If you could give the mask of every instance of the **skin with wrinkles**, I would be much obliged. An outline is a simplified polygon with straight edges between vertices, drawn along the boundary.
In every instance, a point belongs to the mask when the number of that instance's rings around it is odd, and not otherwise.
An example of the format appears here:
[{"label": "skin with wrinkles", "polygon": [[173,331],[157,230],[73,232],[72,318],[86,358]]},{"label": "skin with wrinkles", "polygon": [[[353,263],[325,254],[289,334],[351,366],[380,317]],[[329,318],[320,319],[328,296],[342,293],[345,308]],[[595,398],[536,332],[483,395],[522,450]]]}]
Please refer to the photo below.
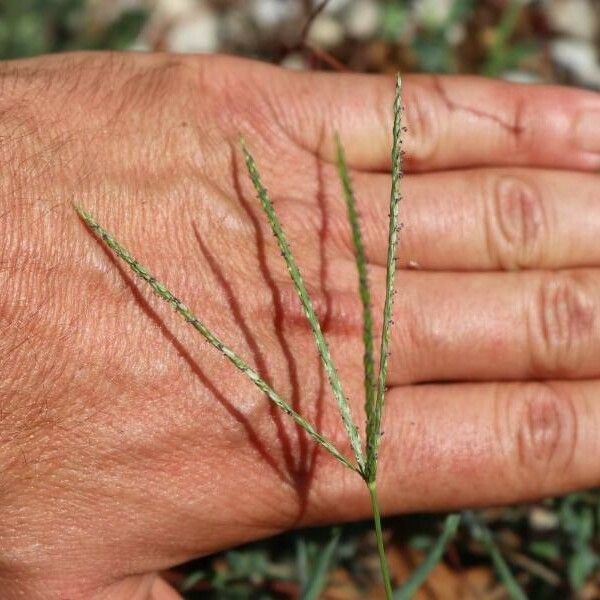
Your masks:
[{"label": "skin with wrinkles", "polygon": [[[85,206],[226,344],[238,351],[282,397],[348,456],[351,452],[299,301],[246,176],[237,140],[248,139],[302,273],[355,416],[362,414],[363,392],[361,311],[350,231],[335,164],[336,148],[329,132],[338,131],[346,151],[363,230],[373,296],[374,331],[380,331],[386,261],[393,79],[382,76],[297,73],[234,58],[99,53],[46,57],[0,64],[0,470],[0,585],[5,598],[83,599],[176,598],[155,573],[185,560],[294,527],[368,517],[371,508],[365,486],[274,408],[249,382],[116,262],[73,213],[71,202]],[[397,290],[378,481],[382,512],[437,510],[515,502],[599,484],[598,407],[600,262],[597,171],[600,167],[600,138],[578,124],[600,108],[597,94],[551,87],[524,86],[465,77],[405,76],[402,81],[407,125],[402,242],[396,273]]]}]

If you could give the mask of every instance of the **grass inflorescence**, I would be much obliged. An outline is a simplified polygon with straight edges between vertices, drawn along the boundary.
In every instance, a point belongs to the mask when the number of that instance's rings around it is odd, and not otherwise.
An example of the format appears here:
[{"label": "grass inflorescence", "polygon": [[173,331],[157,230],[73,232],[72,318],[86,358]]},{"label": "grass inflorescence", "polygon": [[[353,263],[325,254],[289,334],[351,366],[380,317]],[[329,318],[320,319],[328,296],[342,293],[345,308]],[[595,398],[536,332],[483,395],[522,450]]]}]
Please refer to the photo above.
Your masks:
[{"label": "grass inflorescence", "polygon": [[[384,303],[378,370],[376,374],[374,355],[373,312],[366,255],[354,193],[341,139],[335,134],[337,165],[350,226],[358,273],[358,287],[363,311],[364,375],[366,429],[364,441],[360,434],[309,294],[267,190],[263,183],[256,163],[246,143],[242,139],[241,146],[248,173],[276,240],[301,303],[312,332],[353,453],[353,458],[349,458],[300,414],[279,394],[241,357],[224,343],[180,300],[142,265],[82,206],[74,206],[80,217],[93,232],[187,322],[244,374],[280,409],[289,416],[321,446],[346,467],[356,472],[365,482],[371,501],[374,526],[386,598],[400,600],[408,599],[421,584],[440,559],[448,543],[456,532],[460,518],[456,514],[448,517],[441,535],[427,557],[402,587],[393,592],[384,546],[376,481],[389,355],[389,347],[395,289],[394,285],[399,228],[400,183],[402,176],[402,113],[401,80],[398,76],[393,110],[392,163],[385,298]],[[307,584],[306,598],[314,598],[323,585],[324,571],[337,542],[332,543],[318,567],[319,577]],[[494,552],[501,577],[506,569]],[[491,538],[485,537],[488,544],[492,547]],[[516,583],[510,579],[514,593]]]}]

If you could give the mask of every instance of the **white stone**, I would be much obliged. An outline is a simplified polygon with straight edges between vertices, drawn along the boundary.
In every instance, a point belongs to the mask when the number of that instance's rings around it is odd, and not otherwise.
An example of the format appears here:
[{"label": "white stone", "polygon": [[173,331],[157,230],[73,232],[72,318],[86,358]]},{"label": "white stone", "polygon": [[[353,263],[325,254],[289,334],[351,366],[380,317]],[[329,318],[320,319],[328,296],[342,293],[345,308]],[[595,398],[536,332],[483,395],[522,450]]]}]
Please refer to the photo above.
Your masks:
[{"label": "white stone", "polygon": [[346,27],[349,34],[353,37],[359,39],[366,39],[373,36],[376,32],[380,24],[381,14],[379,6],[371,0],[358,0],[350,6],[346,19]]},{"label": "white stone", "polygon": [[598,30],[598,18],[594,8],[589,0],[546,0],[546,10],[550,23],[554,29],[562,33],[572,36],[586,39],[593,40]]},{"label": "white stone", "polygon": [[305,58],[302,53],[290,53],[281,61],[280,65],[286,68],[293,70],[305,70],[308,66]]},{"label": "white stone", "polygon": [[321,13],[313,22],[309,30],[307,38],[308,42],[320,48],[332,48],[340,44],[344,38],[344,29],[341,23],[335,18]]},{"label": "white stone", "polygon": [[445,35],[446,39],[450,45],[455,46],[459,45],[464,40],[466,35],[466,31],[465,26],[461,23],[457,23],[452,26],[448,28]]},{"label": "white stone", "polygon": [[551,43],[550,48],[551,55],[554,61],[574,74],[580,82],[589,86],[596,88],[600,88],[600,65],[598,59],[598,53],[591,43],[580,39],[568,38],[559,38]]},{"label": "white stone", "polygon": [[447,22],[454,0],[415,0],[414,5],[414,12],[416,20],[419,24],[429,27],[435,28]]},{"label": "white stone", "polygon": [[510,71],[507,71],[501,74],[503,79],[517,83],[537,84],[543,82],[543,79],[537,74],[522,70],[514,70]]},{"label": "white stone", "polygon": [[153,49],[149,41],[142,36],[140,38],[134,41],[128,48],[129,51],[142,52],[149,52],[153,50]]},{"label": "white stone", "polygon": [[559,520],[557,515],[548,509],[541,507],[534,507],[529,514],[529,523],[532,528],[538,531],[546,531],[554,529],[559,526]]},{"label": "white stone", "polygon": [[254,0],[250,6],[250,14],[257,25],[262,28],[270,28],[275,27],[281,23],[298,17],[300,13],[300,3],[294,0]]},{"label": "white stone", "polygon": [[[329,0],[329,1],[323,10],[323,13],[328,14],[336,14],[341,12],[345,9],[351,4],[351,0]],[[313,0],[313,6],[316,7],[320,5],[320,0]]]},{"label": "white stone", "polygon": [[183,18],[174,25],[168,33],[166,39],[167,46],[172,52],[191,53],[208,53],[215,52],[219,46],[219,20],[213,12],[207,9],[196,9],[195,11]]},{"label": "white stone", "polygon": [[196,0],[155,0],[152,12],[152,18],[161,21],[173,21],[181,18],[185,18],[199,8],[204,8],[203,3],[199,4]]}]

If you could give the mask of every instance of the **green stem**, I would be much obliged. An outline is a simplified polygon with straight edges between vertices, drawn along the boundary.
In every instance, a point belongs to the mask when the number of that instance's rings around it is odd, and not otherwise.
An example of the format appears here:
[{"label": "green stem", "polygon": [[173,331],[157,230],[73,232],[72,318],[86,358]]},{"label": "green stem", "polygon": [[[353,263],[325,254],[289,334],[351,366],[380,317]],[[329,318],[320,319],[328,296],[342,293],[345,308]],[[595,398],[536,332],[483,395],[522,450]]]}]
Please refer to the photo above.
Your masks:
[{"label": "green stem", "polygon": [[386,596],[386,600],[392,600],[393,596],[391,580],[384,546],[379,505],[375,481],[367,484],[369,491],[371,502],[378,551],[380,562],[380,568],[383,580]]}]

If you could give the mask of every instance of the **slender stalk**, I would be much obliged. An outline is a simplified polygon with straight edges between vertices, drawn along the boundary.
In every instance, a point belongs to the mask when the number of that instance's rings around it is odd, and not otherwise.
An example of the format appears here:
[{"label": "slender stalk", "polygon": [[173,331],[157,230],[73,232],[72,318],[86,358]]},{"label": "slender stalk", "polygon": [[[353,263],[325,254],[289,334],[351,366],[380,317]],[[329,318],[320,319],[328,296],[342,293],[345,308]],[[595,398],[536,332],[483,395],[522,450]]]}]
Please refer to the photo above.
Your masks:
[{"label": "slender stalk", "polygon": [[395,600],[410,600],[416,592],[420,586],[424,583],[431,572],[441,559],[449,542],[453,539],[457,531],[460,520],[460,515],[452,514],[446,517],[442,533],[440,535],[426,557],[400,588],[395,591],[393,598]]},{"label": "slender stalk", "polygon": [[242,372],[276,405],[287,414],[317,442],[343,464],[354,471],[358,471],[357,467],[336,448],[333,443],[320,433],[303,417],[299,414],[284,400],[239,356],[219,339],[193,314],[191,310],[159,281],[142,265],[106,230],[98,223],[90,213],[80,206],[74,207],[82,219],[115,254],[121,259],[157,293],[160,297],[173,306],[176,312],[202,335],[208,342],[225,356]]},{"label": "slender stalk", "polygon": [[363,242],[358,213],[351,179],[349,173],[342,144],[338,134],[335,138],[337,154],[337,165],[346,203],[348,219],[350,224],[359,280],[359,293],[363,309],[363,335],[364,353],[363,357],[365,398],[365,411],[366,415],[372,414],[374,408],[375,394],[373,325],[372,304],[369,286],[366,254]]},{"label": "slender stalk", "polygon": [[400,197],[400,182],[402,175],[402,135],[402,122],[401,79],[399,75],[397,79],[394,106],[394,115],[392,153],[392,179],[390,201],[386,279],[386,293],[384,305],[378,382],[377,393],[372,412],[367,415],[367,466],[366,473],[368,483],[376,480],[378,451],[381,435],[380,429],[384,403],[389,357],[389,347],[392,318],[393,301],[395,292],[394,283],[398,237],[398,216]]},{"label": "slender stalk", "polygon": [[376,482],[369,482],[367,485],[369,491],[371,502],[378,551],[380,562],[380,568],[383,580],[386,596],[386,600],[393,600],[393,596],[391,580],[384,546],[380,512],[376,486]]},{"label": "slender stalk", "polygon": [[504,585],[509,595],[512,600],[527,600],[527,597],[523,590],[511,571],[510,568],[504,559],[500,550],[496,544],[490,531],[486,526],[482,526],[481,536],[481,540],[491,558],[499,578]]},{"label": "slender stalk", "polygon": [[243,139],[241,143],[248,172],[252,181],[263,209],[267,217],[272,229],[310,326],[330,384],[338,405],[341,417],[346,430],[361,474],[365,473],[365,463],[358,429],[355,423],[336,368],[332,360],[329,348],[321,329],[320,324],[304,282],[268,193],[263,184],[255,162]]}]

